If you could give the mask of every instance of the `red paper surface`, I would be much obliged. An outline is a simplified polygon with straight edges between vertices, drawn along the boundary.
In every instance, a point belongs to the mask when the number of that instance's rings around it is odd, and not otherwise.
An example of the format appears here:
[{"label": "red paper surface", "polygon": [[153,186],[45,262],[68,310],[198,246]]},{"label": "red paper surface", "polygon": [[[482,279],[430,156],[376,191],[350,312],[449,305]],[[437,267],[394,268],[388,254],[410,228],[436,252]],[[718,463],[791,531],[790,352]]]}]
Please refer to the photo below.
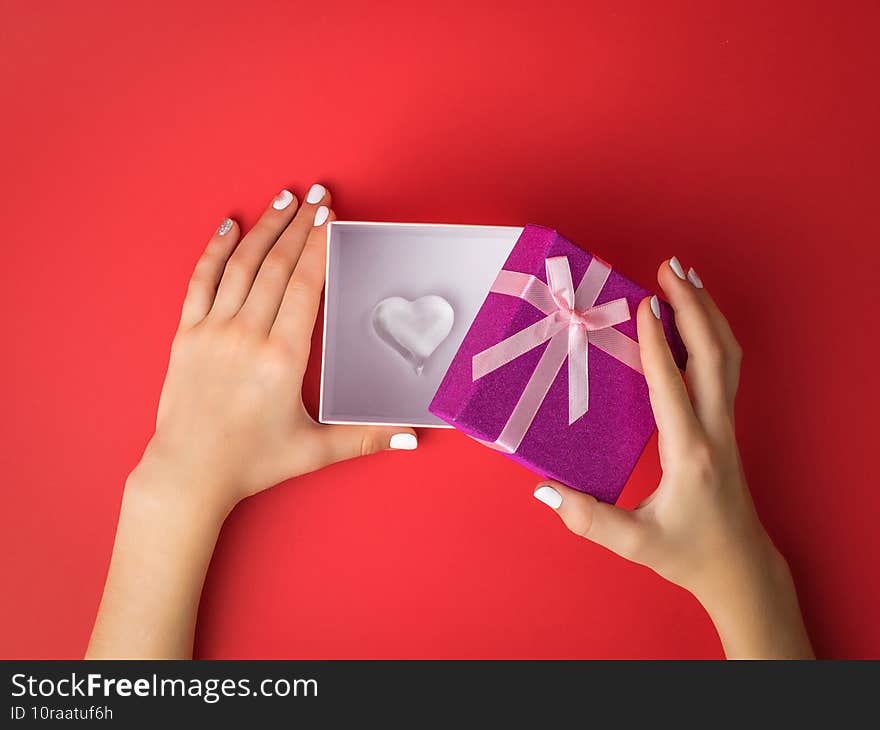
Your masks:
[{"label": "red paper surface", "polygon": [[[248,225],[281,186],[329,185],[339,218],[550,225],[606,257],[635,280],[653,287],[656,265],[670,254],[695,267],[728,315],[746,353],[737,417],[743,457],[761,516],[793,567],[810,630],[820,656],[880,656],[876,458],[876,306],[879,239],[876,5],[790,2],[678,3],[447,3],[433,11],[411,3],[309,5],[215,0],[209,4],[50,3],[6,2],[0,27],[3,264],[0,308],[4,343],[0,365],[3,508],[0,512],[0,657],[76,657],[84,650],[104,581],[123,481],[150,435],[169,346],[190,271],[210,232],[228,212]],[[708,619],[689,595],[651,574],[569,534],[550,511],[531,497],[534,475],[456,432],[424,431],[418,452],[385,454],[334,467],[276,488],[239,505],[224,529],[205,588],[196,645],[200,657],[717,657],[721,650]],[[621,499],[632,506],[652,490],[660,473],[652,441]],[[311,370],[306,397],[316,403],[317,369]]]}]

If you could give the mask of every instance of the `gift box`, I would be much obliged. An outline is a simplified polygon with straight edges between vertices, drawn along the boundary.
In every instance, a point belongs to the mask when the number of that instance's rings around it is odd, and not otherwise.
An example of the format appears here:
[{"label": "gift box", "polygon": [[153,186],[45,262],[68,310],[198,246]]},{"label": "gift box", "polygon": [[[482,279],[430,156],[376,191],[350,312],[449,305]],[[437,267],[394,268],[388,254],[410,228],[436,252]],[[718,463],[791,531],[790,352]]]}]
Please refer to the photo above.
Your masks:
[{"label": "gift box", "polygon": [[[326,283],[324,297],[324,331],[319,413],[319,421],[326,423],[394,425],[451,428],[445,421],[427,411],[429,404],[487,292],[520,235],[522,227],[373,222],[363,221],[332,221],[328,226]],[[411,307],[426,296],[446,300],[453,313],[450,329],[417,369],[376,332],[373,320],[378,304],[391,298],[402,308]]]},{"label": "gift box", "polygon": [[[599,258],[577,246],[552,229],[529,225],[522,231],[453,358],[428,410],[464,433],[500,451],[544,477],[554,479],[612,504],[616,501],[655,427],[640,359],[635,315],[639,303],[651,293],[620,274]],[[677,365],[683,369],[687,353],[676,329],[671,307],[661,302],[661,319]]]}]

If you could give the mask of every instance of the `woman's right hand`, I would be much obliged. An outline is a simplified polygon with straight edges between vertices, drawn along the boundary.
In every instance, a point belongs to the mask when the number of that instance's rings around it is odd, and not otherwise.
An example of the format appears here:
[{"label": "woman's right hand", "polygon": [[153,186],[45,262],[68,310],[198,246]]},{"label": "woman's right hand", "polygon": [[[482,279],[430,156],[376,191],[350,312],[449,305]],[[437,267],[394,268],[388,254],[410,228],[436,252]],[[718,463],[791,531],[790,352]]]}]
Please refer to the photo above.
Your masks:
[{"label": "woman's right hand", "polygon": [[812,653],[787,563],[776,549],[757,516],[744,475],[735,436],[734,403],[739,380],[742,352],[728,324],[692,268],[686,274],[675,256],[661,265],[657,278],[675,312],[677,326],[688,350],[687,387],[674,361],[658,317],[657,297],[645,298],[638,310],[638,331],[643,368],[658,429],[662,479],[652,495],[630,512],[554,482],[545,482],[537,487],[534,496],[557,511],[569,530],[649,568],[695,595],[716,623],[727,657],[812,658]]}]

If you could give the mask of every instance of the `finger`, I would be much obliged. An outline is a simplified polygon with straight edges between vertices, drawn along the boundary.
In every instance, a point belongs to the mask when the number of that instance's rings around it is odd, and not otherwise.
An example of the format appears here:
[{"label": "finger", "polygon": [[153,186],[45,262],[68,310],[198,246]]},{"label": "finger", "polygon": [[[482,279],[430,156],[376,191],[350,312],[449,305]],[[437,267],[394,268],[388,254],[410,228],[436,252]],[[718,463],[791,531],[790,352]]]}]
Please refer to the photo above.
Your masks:
[{"label": "finger", "polygon": [[694,412],[686,387],[669,347],[660,317],[660,301],[656,296],[643,299],[637,311],[638,335],[642,365],[648,388],[651,405],[660,435],[661,454],[668,454],[670,448],[676,453],[683,453],[696,435],[701,434],[702,430]]},{"label": "finger", "polygon": [[238,243],[240,231],[238,224],[230,218],[225,218],[213,235],[198,262],[192,275],[182,309],[179,328],[182,329],[192,327],[203,319],[208,313],[213,305],[218,285],[223,274],[227,261]]},{"label": "finger", "polygon": [[658,274],[658,280],[675,312],[676,324],[689,354],[686,374],[695,412],[702,425],[709,431],[716,431],[730,422],[730,413],[726,389],[726,355],[718,332],[708,313],[698,289],[685,278],[685,274],[677,258],[673,258],[661,264]]},{"label": "finger", "polygon": [[211,317],[227,319],[236,314],[245,300],[253,284],[257,272],[266,254],[293,217],[297,206],[296,198],[288,190],[282,190],[263,213],[255,225],[244,237],[227,263],[210,313]]},{"label": "finger", "polygon": [[704,287],[702,280],[693,267],[688,270],[687,278],[695,287],[718,334],[725,353],[725,376],[727,395],[730,406],[731,414],[739,382],[742,358],[742,348],[737,340],[727,319],[721,312],[713,298]]},{"label": "finger", "polygon": [[638,511],[629,511],[597,500],[592,496],[567,487],[557,482],[545,482],[537,487],[534,493],[535,498],[554,509],[571,532],[599,544],[625,558],[638,561],[647,535],[648,526],[640,519]]},{"label": "finger", "polygon": [[292,348],[298,348],[304,344],[308,347],[319,307],[325,277],[327,224],[336,218],[333,211],[321,205],[315,212],[312,222],[312,227],[303,249],[296,267],[289,281],[269,336],[281,338]]},{"label": "finger", "polygon": [[239,315],[254,326],[268,333],[275,319],[288,284],[297,266],[308,240],[314,229],[314,223],[318,210],[322,207],[328,210],[331,202],[329,193],[321,184],[313,184],[310,189],[305,201],[300,207],[295,217],[280,236],[263,261],[246,301],[242,307]]},{"label": "finger", "polygon": [[370,455],[385,450],[416,450],[418,442],[414,429],[397,427],[329,425],[319,425],[318,430],[320,449],[324,465],[360,456]]}]

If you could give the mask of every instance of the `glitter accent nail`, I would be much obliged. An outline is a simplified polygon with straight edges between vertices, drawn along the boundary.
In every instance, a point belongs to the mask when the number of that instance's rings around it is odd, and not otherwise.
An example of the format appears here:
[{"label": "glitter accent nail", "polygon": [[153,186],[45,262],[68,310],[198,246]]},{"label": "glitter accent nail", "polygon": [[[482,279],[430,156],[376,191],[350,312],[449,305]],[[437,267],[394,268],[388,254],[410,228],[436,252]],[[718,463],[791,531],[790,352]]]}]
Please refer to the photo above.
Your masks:
[{"label": "glitter accent nail", "polygon": [[227,217],[222,222],[219,227],[217,232],[221,236],[223,236],[229,232],[233,226],[233,220]]}]

